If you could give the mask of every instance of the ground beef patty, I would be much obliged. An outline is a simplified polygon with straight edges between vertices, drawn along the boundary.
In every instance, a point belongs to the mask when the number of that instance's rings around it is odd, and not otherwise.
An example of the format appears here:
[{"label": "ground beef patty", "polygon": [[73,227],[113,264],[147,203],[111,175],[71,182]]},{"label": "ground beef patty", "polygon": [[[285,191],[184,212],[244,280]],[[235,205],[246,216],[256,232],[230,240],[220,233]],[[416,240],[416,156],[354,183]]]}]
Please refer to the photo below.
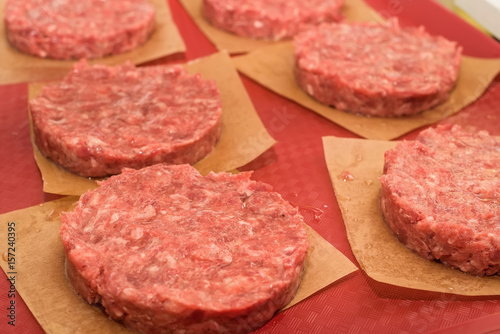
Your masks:
[{"label": "ground beef patty", "polygon": [[451,42],[440,36],[432,36],[425,32],[424,28],[400,28],[396,20],[391,20],[383,24],[373,22],[367,23],[357,23],[325,24],[297,35],[294,40],[295,54],[295,72],[298,85],[321,103],[332,106],[338,109],[364,115],[388,117],[417,114],[447,100],[450,92],[454,86],[458,75],[461,55],[461,49],[455,42]]},{"label": "ground beef patty", "polygon": [[67,270],[68,278],[78,294],[89,303],[100,303],[109,316],[131,328],[147,333],[246,333],[262,325],[271,318],[276,311],[291,301],[299,285],[308,247],[307,237],[302,216],[267,184],[252,181],[248,172],[239,174],[221,173],[202,176],[190,165],[169,166],[158,164],[139,170],[124,169],[123,173],[100,183],[100,187],[83,195],[74,211],[62,215],[61,235],[67,256]]},{"label": "ground beef patty", "polygon": [[8,0],[5,9],[4,18],[8,40],[14,47],[23,52],[39,57],[61,59],[99,58],[120,53],[134,49],[146,41],[154,29],[155,15],[154,6],[147,0],[40,0]]},{"label": "ground beef patty", "polygon": [[30,106],[36,143],[42,154],[72,172],[83,176],[100,177],[121,172],[123,167],[138,168],[161,162],[173,164],[194,163],[211,152],[220,136],[222,109],[218,90],[215,82],[203,79],[200,75],[190,75],[180,66],[167,68],[162,66],[136,68],[131,62],[115,67],[100,65],[89,66],[83,60],[75,65],[73,70],[62,82],[45,86],[39,95],[30,102]]},{"label": "ground beef patty", "polygon": [[380,203],[386,222],[402,243],[421,256],[430,260],[436,259],[449,266],[458,268],[465,272],[479,276],[496,274],[500,269],[500,142],[486,132],[469,133],[456,126],[440,126],[422,132],[415,141],[404,141],[399,143],[396,148],[386,152],[384,174],[381,178],[382,188]]},{"label": "ground beef patty", "polygon": [[306,1],[296,0],[275,0],[271,1],[263,0],[203,0],[203,15],[210,23],[216,27],[241,36],[262,39],[279,40],[293,37],[298,32],[324,22],[336,22],[342,19],[340,12],[343,0],[310,0]]}]

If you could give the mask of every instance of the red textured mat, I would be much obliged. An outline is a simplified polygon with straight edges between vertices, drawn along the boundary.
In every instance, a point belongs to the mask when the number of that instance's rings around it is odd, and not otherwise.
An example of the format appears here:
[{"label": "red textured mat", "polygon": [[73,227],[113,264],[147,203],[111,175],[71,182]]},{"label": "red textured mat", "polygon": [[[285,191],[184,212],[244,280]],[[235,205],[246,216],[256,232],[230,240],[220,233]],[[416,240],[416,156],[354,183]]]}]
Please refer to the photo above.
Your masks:
[{"label": "red textured mat", "polygon": [[[325,289],[303,302],[279,314],[257,332],[263,333],[500,333],[500,297],[464,297],[399,288],[375,282],[359,271]],[[356,264],[348,243],[341,215],[330,182],[323,156],[321,136],[331,135],[355,138],[353,134],[310,111],[275,94],[242,76],[244,84],[258,112],[269,131],[279,143],[243,169],[255,171],[252,178],[269,183],[288,200],[299,206],[308,224]],[[43,193],[41,178],[32,156],[27,117],[27,84],[0,86],[0,213],[28,207],[57,197]],[[386,16],[399,16],[402,25],[425,25],[431,33],[441,34],[462,44],[466,55],[481,57],[500,57],[500,44],[479,32],[431,0],[367,0],[369,4]],[[490,131],[493,135],[500,135],[500,75],[480,99],[456,115],[444,121]],[[44,333],[20,297],[16,296],[16,327],[7,325],[8,291],[9,287],[5,274],[0,272],[0,333]],[[214,53],[215,49],[201,33],[176,0],[169,0],[174,17],[187,46],[185,61]],[[1,221],[0,233],[6,233],[6,222]],[[414,131],[403,138],[414,138],[418,131]],[[5,252],[6,245],[0,245],[1,253]],[[162,59],[154,63],[168,62]]]}]

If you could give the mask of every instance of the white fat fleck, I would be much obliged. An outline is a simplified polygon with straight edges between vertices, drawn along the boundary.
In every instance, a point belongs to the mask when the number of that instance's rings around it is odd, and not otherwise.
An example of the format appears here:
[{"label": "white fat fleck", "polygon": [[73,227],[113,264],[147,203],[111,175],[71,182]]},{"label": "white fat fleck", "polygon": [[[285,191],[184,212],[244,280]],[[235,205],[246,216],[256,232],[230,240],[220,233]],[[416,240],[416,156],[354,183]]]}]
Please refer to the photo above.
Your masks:
[{"label": "white fat fleck", "polygon": [[101,195],[96,192],[95,192],[91,198],[91,199],[88,204],[88,207],[95,207],[100,203],[101,199]]},{"label": "white fat fleck", "polygon": [[159,261],[163,263],[166,267],[171,268],[175,267],[177,263],[176,259],[166,252],[162,252],[157,254],[156,257]]},{"label": "white fat fleck", "polygon": [[75,138],[70,138],[69,141],[69,143],[73,144],[77,144],[79,142],[79,138],[77,137],[73,137]]},{"label": "white fat fleck", "polygon": [[428,174],[427,177],[431,182],[430,182],[431,184],[436,183],[437,183],[438,179],[437,175],[435,174]]},{"label": "white fat fleck", "polygon": [[203,192],[206,196],[206,201],[208,201],[208,199],[213,198],[215,198],[219,195],[216,192],[208,189],[202,189]]},{"label": "white fat fleck", "polygon": [[231,254],[230,254],[226,252],[224,253],[223,253],[221,257],[222,261],[226,264],[230,264],[232,262],[232,258]]},{"label": "white fat fleck", "polygon": [[140,239],[143,235],[143,229],[141,228],[138,228],[134,229],[131,233],[131,237],[135,239],[135,240]]},{"label": "white fat fleck", "polygon": [[167,107],[165,103],[161,102],[157,102],[156,105],[159,109],[163,110],[167,109]]},{"label": "white fat fleck", "polygon": [[249,189],[248,188],[250,182],[249,182],[242,184],[238,189],[237,191],[246,195],[247,196],[251,196],[253,193],[253,191]]},{"label": "white fat fleck", "polygon": [[249,234],[249,235],[253,235],[254,234],[252,225],[249,223],[245,221],[241,220],[238,223],[243,226],[246,227]]},{"label": "white fat fleck", "polygon": [[260,21],[254,21],[254,24],[253,24],[255,28],[259,28],[258,29],[263,27],[265,25]]},{"label": "white fat fleck", "polygon": [[[179,208],[184,210],[188,210],[190,208],[190,204],[191,202],[186,196],[178,194],[173,194],[169,197],[174,201],[175,201],[175,206]],[[162,214],[166,214],[168,212],[164,211],[166,212]]]},{"label": "white fat fleck", "polygon": [[99,139],[95,137],[91,137],[89,136],[87,140],[87,145],[90,147],[96,147],[105,145],[105,143]]},{"label": "white fat fleck", "polygon": [[175,267],[176,263],[177,263],[175,259],[170,255],[169,254],[166,258],[166,265],[167,263],[169,267]]},{"label": "white fat fleck", "polygon": [[213,105],[217,105],[215,104],[219,103],[212,98],[208,99],[202,98],[196,98],[190,101],[200,104],[204,104],[208,106],[206,107],[209,107]]},{"label": "white fat fleck", "polygon": [[145,221],[150,220],[156,216],[156,210],[152,205],[148,205],[144,207],[141,212],[138,212],[136,217],[138,220],[142,220]]},{"label": "white fat fleck", "polygon": [[111,217],[110,222],[113,223],[119,220],[119,215],[118,213],[114,213]]},{"label": "white fat fleck", "polygon": [[209,280],[201,280],[200,283],[202,283],[204,288],[206,289],[210,287],[211,284]]},{"label": "white fat fleck", "polygon": [[124,245],[128,242],[125,239],[118,237],[114,238],[112,238],[108,241],[112,244],[118,245],[122,244],[120,245]]},{"label": "white fat fleck", "polygon": [[154,273],[158,272],[159,271],[159,267],[157,266],[152,266],[148,268],[149,272]]},{"label": "white fat fleck", "polygon": [[127,78],[135,78],[139,77],[139,73],[136,71],[127,71],[125,75],[126,75]]},{"label": "white fat fleck", "polygon": [[136,294],[136,289],[132,288],[125,288],[122,293],[125,297],[129,297],[135,294]]},{"label": "white fat fleck", "polygon": [[231,276],[223,279],[223,285],[230,286],[236,285],[237,284],[241,284],[244,279],[245,278],[235,276]]},{"label": "white fat fleck", "polygon": [[265,258],[266,256],[263,251],[256,250],[252,250],[247,248],[246,250],[245,248],[245,252],[248,257],[254,258],[256,259],[261,258]]}]

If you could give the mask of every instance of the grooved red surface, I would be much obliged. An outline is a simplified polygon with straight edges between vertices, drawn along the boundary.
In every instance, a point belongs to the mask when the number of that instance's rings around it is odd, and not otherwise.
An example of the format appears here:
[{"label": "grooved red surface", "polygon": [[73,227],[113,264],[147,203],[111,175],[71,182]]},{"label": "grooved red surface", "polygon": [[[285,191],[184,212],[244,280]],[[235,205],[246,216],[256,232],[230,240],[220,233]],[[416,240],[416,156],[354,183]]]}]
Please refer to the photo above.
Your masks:
[{"label": "grooved red surface", "polygon": [[[376,282],[367,277],[361,270],[326,288],[303,302],[277,315],[257,333],[486,333],[500,333],[500,296],[486,297],[465,297],[400,288]],[[270,184],[288,200],[300,207],[307,223],[357,265],[348,243],[341,215],[331,186],[323,156],[321,136],[357,137],[352,133],[308,110],[275,94],[243,76],[243,82],[259,114],[272,136],[278,140],[277,144],[243,169],[254,170],[253,178]],[[34,162],[29,135],[27,108],[27,84],[0,86],[0,213],[28,207],[58,197],[43,193],[40,174]],[[460,43],[464,48],[464,54],[479,57],[500,57],[500,44],[462,21],[431,0],[366,0],[369,4],[384,15],[398,16],[402,25],[424,25],[432,34],[441,34]],[[497,76],[483,96],[477,101],[442,123],[451,123],[488,130],[495,135],[500,135],[500,76]],[[176,0],[169,0],[173,15],[188,48],[183,59],[189,60],[208,55],[217,51],[199,30]],[[0,272],[0,333],[44,333],[19,296],[16,300],[17,310],[15,327],[7,325],[8,286],[5,274]],[[0,233],[6,233],[6,221],[0,223]],[[413,139],[419,130],[407,134],[404,138]],[[153,63],[169,63],[167,58]],[[7,245],[0,245],[2,251]]]}]

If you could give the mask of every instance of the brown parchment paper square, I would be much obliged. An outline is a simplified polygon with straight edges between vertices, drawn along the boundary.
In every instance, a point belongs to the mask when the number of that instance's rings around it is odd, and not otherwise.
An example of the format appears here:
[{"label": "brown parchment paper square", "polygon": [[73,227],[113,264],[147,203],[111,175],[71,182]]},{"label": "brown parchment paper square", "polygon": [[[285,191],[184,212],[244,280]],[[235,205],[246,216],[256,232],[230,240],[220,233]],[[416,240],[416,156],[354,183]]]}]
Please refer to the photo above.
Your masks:
[{"label": "brown parchment paper square", "polygon": [[[362,269],[372,278],[377,281],[403,287],[437,292],[471,296],[494,295],[500,295],[500,277],[496,276],[479,278],[422,258],[405,247],[393,234],[386,225],[379,207],[378,201],[381,187],[378,178],[382,175],[385,151],[395,146],[396,142],[329,137],[323,137],[324,150],[326,162],[337,200],[340,207],[346,228],[348,239],[354,254]],[[346,171],[350,172],[355,179],[349,181],[344,181],[342,175]]]},{"label": "brown parchment paper square", "polygon": [[[222,122],[222,135],[214,150],[206,157],[194,165],[203,175],[211,171],[217,172],[233,170],[246,164],[254,159],[273,145],[275,141],[267,131],[256,112],[250,99],[233,65],[229,56],[225,51],[216,54],[189,62],[185,66],[190,74],[200,73],[204,78],[215,80],[219,89],[223,107]],[[97,187],[94,179],[82,177],[71,173],[56,165],[44,157],[33,143],[35,159],[42,175],[44,192],[65,195],[80,195],[87,190]],[[30,100],[40,92],[42,85],[32,83],[29,87],[29,96]]]},{"label": "brown parchment paper square", "polygon": [[[74,61],[66,61],[40,58],[22,53],[16,50],[11,46],[6,37],[5,26],[2,21],[0,25],[0,84],[8,84],[31,81],[51,80],[64,77],[71,68]],[[134,50],[120,54],[90,61],[88,63],[101,63],[111,65],[119,64],[129,60],[136,64],[142,63],[177,53],[183,52],[187,49],[172,18],[170,10],[166,0],[149,0],[155,6],[156,12],[155,18],[156,22],[155,30],[146,43]],[[0,0],[0,17],[3,18],[4,8],[7,0]]]},{"label": "brown parchment paper square", "polygon": [[[108,319],[100,309],[89,305],[74,294],[65,277],[64,263],[65,253],[59,233],[60,226],[59,213],[63,211],[71,210],[78,197],[66,197],[59,200],[45,203],[41,205],[0,215],[0,222],[2,226],[7,226],[7,222],[15,222],[16,236],[16,289],[47,334],[75,334],[98,333],[102,334],[121,333],[133,333],[121,325]],[[312,229],[308,227],[308,235],[311,245],[306,262],[306,267],[301,285],[295,298],[287,307],[295,304],[357,269],[350,261]],[[1,254],[7,251],[7,233],[0,233]],[[0,265],[5,272],[9,272],[8,265],[4,260],[0,260]]]},{"label": "brown parchment paper square", "polygon": [[358,135],[365,138],[391,140],[420,127],[431,124],[454,114],[480,97],[494,78],[500,71],[500,59],[485,59],[463,56],[459,72],[459,77],[455,88],[446,102],[432,109],[425,111],[419,115],[395,118],[368,117],[361,116],[338,110],[320,103],[311,97],[297,85],[294,75],[294,59],[293,44],[289,42],[279,45],[275,45],[260,49],[243,56],[236,57],[232,60],[238,70],[255,81],[281,95],[315,112]]},{"label": "brown parchment paper square", "polygon": [[[202,0],[179,0],[188,13],[200,29],[215,46],[219,50],[226,50],[232,54],[245,53],[266,46],[281,43],[273,41],[253,39],[236,35],[217,28],[206,21],[202,14]],[[342,8],[342,12],[347,21],[382,21],[381,16],[365,3],[361,0],[345,0]]]}]

